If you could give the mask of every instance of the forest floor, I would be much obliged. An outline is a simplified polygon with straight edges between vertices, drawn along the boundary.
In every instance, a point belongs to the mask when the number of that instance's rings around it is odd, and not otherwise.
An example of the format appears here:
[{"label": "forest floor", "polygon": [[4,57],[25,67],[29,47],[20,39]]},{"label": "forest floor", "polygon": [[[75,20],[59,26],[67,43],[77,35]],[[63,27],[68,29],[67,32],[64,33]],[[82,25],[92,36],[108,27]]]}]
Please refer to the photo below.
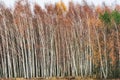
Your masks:
[{"label": "forest floor", "polygon": [[0,80],[101,80],[99,79],[95,79],[87,78],[75,77],[50,77],[52,78],[49,77],[47,78],[28,78],[30,79],[24,78],[0,78]]},{"label": "forest floor", "polygon": [[4,78],[0,78],[0,80],[120,80],[120,79],[98,79],[88,78],[74,77],[53,77],[49,78],[29,78],[31,79],[23,78],[8,78],[10,79]]}]

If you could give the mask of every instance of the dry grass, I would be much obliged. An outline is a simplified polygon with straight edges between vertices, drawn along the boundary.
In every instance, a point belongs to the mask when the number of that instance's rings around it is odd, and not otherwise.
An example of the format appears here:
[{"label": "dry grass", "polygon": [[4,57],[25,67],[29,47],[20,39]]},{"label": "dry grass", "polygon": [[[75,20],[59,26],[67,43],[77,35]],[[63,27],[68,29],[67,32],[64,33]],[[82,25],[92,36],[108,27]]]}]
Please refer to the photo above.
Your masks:
[{"label": "dry grass", "polygon": [[6,78],[0,78],[0,80],[97,80],[95,79],[87,78],[75,77],[54,77],[50,78],[52,77],[49,77],[45,78],[33,78],[29,79],[23,78],[8,78],[10,79]]},{"label": "dry grass", "polygon": [[43,77],[35,78],[28,79],[26,78],[0,78],[0,80],[120,80],[120,79],[102,79],[88,78],[82,78],[78,76],[79,77],[51,77],[41,78]]}]

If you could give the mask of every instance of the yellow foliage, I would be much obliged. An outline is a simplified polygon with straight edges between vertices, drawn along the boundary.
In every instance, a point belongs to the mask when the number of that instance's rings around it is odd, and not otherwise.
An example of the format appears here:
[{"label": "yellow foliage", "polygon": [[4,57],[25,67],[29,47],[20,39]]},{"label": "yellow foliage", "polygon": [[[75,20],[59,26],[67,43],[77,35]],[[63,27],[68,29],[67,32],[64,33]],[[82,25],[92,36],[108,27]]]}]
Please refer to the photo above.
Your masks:
[{"label": "yellow foliage", "polygon": [[61,6],[64,11],[67,11],[66,5],[62,2],[61,1]]},{"label": "yellow foliage", "polygon": [[65,4],[63,4],[65,3],[61,1],[57,3],[56,2],[56,7],[58,15],[59,14],[61,14],[67,11],[67,8]]},{"label": "yellow foliage", "polygon": [[61,5],[59,1],[57,4],[56,2],[56,5],[57,9],[61,8]]}]

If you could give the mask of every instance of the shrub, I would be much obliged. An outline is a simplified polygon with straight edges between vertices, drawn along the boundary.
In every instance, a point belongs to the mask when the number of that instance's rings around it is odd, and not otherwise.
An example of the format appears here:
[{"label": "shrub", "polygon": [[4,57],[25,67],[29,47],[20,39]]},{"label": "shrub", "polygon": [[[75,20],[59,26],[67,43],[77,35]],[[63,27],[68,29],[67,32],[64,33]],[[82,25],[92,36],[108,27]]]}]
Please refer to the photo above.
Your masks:
[{"label": "shrub", "polygon": [[120,13],[118,11],[114,10],[111,14],[111,16],[113,20],[117,25],[120,24]]},{"label": "shrub", "polygon": [[101,21],[105,24],[110,24],[111,22],[111,14],[106,11],[104,11],[106,12],[102,14],[101,13],[99,17]]}]

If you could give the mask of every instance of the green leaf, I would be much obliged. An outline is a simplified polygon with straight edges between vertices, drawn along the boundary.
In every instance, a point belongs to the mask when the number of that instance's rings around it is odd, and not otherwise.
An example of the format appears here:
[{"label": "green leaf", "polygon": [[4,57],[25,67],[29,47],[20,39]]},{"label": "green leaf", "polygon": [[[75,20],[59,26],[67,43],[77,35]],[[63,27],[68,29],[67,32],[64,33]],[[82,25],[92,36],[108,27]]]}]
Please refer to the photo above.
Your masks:
[{"label": "green leaf", "polygon": [[106,24],[110,24],[111,22],[111,17],[110,12],[109,14],[106,10],[104,14],[100,14],[100,18],[99,16],[100,20],[101,20]]},{"label": "green leaf", "polygon": [[112,17],[112,18],[117,25],[120,24],[120,13],[119,12],[115,10],[116,11],[113,11],[111,15]]}]

